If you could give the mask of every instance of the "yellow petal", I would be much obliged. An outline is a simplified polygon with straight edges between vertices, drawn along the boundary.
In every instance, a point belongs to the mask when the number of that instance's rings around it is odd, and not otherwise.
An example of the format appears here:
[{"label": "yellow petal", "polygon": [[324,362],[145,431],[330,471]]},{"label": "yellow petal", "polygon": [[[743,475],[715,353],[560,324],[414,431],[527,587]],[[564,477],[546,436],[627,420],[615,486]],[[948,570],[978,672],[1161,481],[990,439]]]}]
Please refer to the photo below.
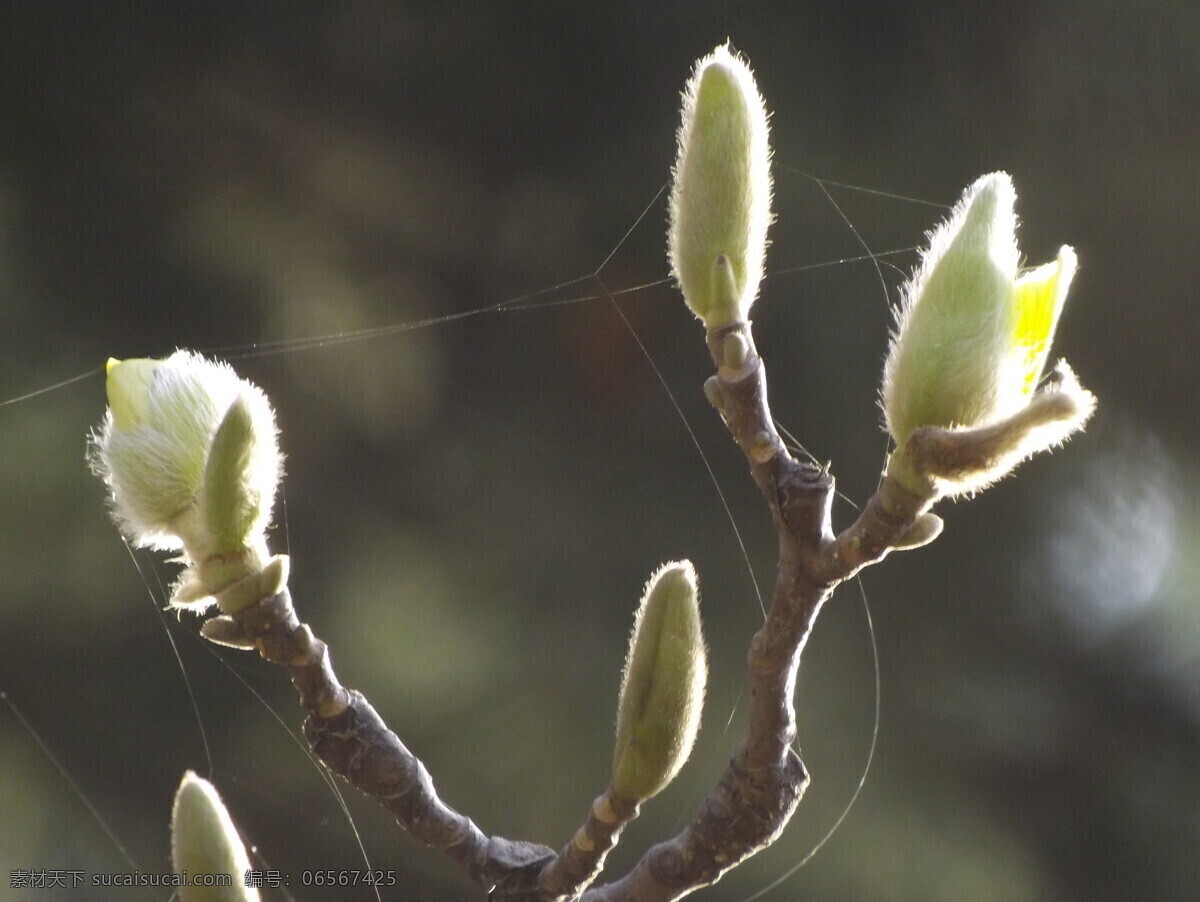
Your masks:
[{"label": "yellow petal", "polygon": [[118,360],[110,358],[107,363],[106,392],[115,427],[122,431],[129,432],[138,428],[144,420],[155,372],[162,364],[162,360],[148,359]]},{"label": "yellow petal", "polygon": [[1063,245],[1056,260],[1039,267],[1018,279],[1014,299],[1015,311],[1014,342],[1022,359],[1023,391],[1027,396],[1032,393],[1042,373],[1060,314],[1077,265],[1077,258],[1072,248]]}]

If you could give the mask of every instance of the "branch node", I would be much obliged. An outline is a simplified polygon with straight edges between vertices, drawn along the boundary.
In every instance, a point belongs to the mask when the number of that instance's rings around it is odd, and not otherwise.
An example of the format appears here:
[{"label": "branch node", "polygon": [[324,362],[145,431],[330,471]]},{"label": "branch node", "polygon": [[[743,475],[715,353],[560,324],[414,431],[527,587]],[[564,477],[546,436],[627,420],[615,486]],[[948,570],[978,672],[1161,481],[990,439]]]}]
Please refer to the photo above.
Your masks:
[{"label": "branch node", "polygon": [[738,371],[745,367],[751,352],[751,347],[744,334],[739,331],[728,331],[722,339],[722,351],[723,357],[722,366],[731,370]]},{"label": "branch node", "polygon": [[772,460],[777,454],[777,442],[770,432],[763,429],[754,435],[748,453],[754,463],[765,464]]},{"label": "branch node", "polygon": [[200,632],[203,637],[214,643],[230,647],[248,650],[255,648],[255,643],[245,632],[240,624],[232,618],[224,615],[219,615],[213,617],[201,624]]},{"label": "branch node", "polygon": [[718,376],[715,375],[708,377],[704,383],[704,391],[706,398],[709,402],[718,412],[723,414],[725,405],[724,393]]}]

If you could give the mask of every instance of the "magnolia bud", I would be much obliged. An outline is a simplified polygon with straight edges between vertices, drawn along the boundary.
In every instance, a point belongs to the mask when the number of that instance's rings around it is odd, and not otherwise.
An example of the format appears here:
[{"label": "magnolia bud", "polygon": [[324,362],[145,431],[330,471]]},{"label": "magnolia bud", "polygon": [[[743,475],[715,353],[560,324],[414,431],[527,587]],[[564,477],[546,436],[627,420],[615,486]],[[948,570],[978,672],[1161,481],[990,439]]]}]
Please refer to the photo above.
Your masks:
[{"label": "magnolia bud", "polygon": [[658,793],[671,781],[688,758],[698,731],[707,672],[706,655],[699,616],[696,574],[689,561],[664,564],[648,581],[636,616],[620,692],[613,769],[613,790],[619,798],[639,802]]},{"label": "magnolia bud", "polygon": [[186,771],[174,800],[171,823],[173,867],[177,875],[189,878],[229,875],[231,886],[207,886],[183,880],[179,889],[179,898],[184,902],[257,902],[260,898],[258,890],[245,887],[245,875],[250,866],[246,850],[226,809],[214,787],[191,771]]},{"label": "magnolia bud", "polygon": [[[267,559],[265,534],[281,469],[273,411],[261,390],[238,377],[228,365],[210,361],[186,351],[179,351],[166,360],[109,361],[107,383],[109,408],[100,430],[92,437],[91,466],[110,488],[114,517],[125,535],[136,544],[166,549],[183,548],[186,558],[199,567],[199,579],[191,572],[191,596],[203,598],[260,569]],[[205,564],[219,562],[207,570],[217,581],[206,578]]]},{"label": "magnolia bud", "polygon": [[[884,373],[883,404],[887,426],[898,447],[890,471],[913,490],[925,494],[957,494],[977,489],[1003,475],[1024,457],[1055,444],[1082,426],[1094,408],[1094,398],[1071,380],[1054,389],[1059,396],[1047,405],[1035,393],[1077,262],[1071,247],[1061,247],[1057,260],[1018,276],[1019,255],[1016,243],[1015,191],[1007,173],[992,173],[974,182],[944,224],[935,229],[917,270],[904,289]],[[988,448],[1005,447],[1004,454],[974,461],[954,475],[947,467],[909,474],[906,446],[916,429],[935,426],[960,445],[953,453],[965,460],[971,453],[972,430],[988,429]],[[1069,389],[1076,404],[1063,403]]]},{"label": "magnolia bud", "polygon": [[682,123],[678,132],[678,149],[670,206],[669,255],[673,273],[691,310],[712,330],[746,319],[763,275],[767,230],[771,220],[771,184],[767,115],[749,67],[725,45],[698,62],[683,95]]}]

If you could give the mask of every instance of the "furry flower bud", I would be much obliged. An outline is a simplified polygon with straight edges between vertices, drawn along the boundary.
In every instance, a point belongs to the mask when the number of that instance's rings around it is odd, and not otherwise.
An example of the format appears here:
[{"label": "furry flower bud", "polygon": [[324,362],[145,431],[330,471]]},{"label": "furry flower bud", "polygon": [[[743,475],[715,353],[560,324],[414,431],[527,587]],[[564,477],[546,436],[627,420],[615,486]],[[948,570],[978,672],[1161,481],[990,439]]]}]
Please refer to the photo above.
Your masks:
[{"label": "furry flower bud", "polygon": [[[968,431],[988,428],[989,463],[969,464],[970,478],[930,471],[940,493],[955,494],[976,489],[1003,475],[1021,459],[1061,441],[1083,425],[1094,407],[1094,398],[1071,379],[1060,380],[1051,403],[1035,393],[1076,266],[1076,257],[1071,247],[1061,247],[1057,259],[1020,276],[1016,239],[1015,192],[1009,175],[999,172],[981,177],[966,192],[944,223],[933,231],[919,267],[905,287],[884,372],[883,403],[887,426],[901,456],[914,431],[929,426],[966,439]],[[995,465],[997,443],[1004,446],[1005,468]],[[972,452],[960,447],[953,452],[964,463]]]},{"label": "furry flower bud", "polygon": [[660,792],[673,779],[689,756],[699,727],[707,671],[706,656],[699,615],[696,574],[689,561],[664,564],[648,581],[636,616],[620,693],[613,770],[613,791],[623,799],[640,802]]},{"label": "furry flower bud", "polygon": [[281,470],[273,412],[264,394],[223,363],[212,362],[185,350],[163,360],[109,360],[107,382],[109,405],[104,422],[92,439],[91,464],[109,487],[115,520],[125,535],[138,545],[169,549],[181,548],[199,570],[184,577],[191,600],[199,600],[260,569],[266,560],[265,534]]},{"label": "furry flower bud", "polygon": [[690,308],[710,330],[746,319],[763,275],[771,199],[770,156],[767,113],[749,67],[724,44],[698,62],[683,95],[682,123],[678,132],[678,148],[670,206],[669,253],[672,271]]},{"label": "furry flower bud", "polygon": [[187,770],[174,799],[171,822],[172,858],[175,873],[184,876],[209,875],[228,875],[231,879],[229,886],[208,886],[182,881],[178,897],[184,902],[257,902],[260,896],[257,890],[245,887],[245,874],[250,866],[248,856],[234,824],[217,791],[212,784]]}]

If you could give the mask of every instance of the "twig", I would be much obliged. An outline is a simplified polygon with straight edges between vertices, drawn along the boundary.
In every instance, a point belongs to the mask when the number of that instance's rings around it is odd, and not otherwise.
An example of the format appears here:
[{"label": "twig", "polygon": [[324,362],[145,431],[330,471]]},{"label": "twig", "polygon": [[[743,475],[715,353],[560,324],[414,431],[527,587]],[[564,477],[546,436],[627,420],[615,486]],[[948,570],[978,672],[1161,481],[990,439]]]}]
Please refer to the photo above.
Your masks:
[{"label": "twig", "polygon": [[796,809],[809,779],[802,762],[791,746],[796,734],[793,694],[802,651],[818,612],[837,584],[882,556],[911,529],[924,507],[895,496],[897,487],[885,482],[853,527],[834,539],[830,515],[835,482],[826,470],[792,459],[776,430],[768,405],[765,368],[754,347],[748,323],[736,323],[709,334],[708,345],[718,373],[706,384],[706,394],[719,410],[731,434],[748,459],[753,477],[767,503],[778,533],[779,555],[776,585],[767,620],[752,640],[748,661],[751,706],[747,734],[711,794],[701,804],[691,823],[677,837],[652,847],[628,875],[616,882],[585,892],[581,902],[668,902],[715,881],[724,873],[778,838]]},{"label": "twig", "polygon": [[440,800],[428,770],[399,740],[360,693],[342,687],[333,670],[327,647],[296,615],[286,589],[240,612],[207,622],[205,633],[221,631],[226,642],[231,621],[266,659],[287,668],[309,714],[303,730],[315,754],[333,771],[387,808],[402,827],[422,842],[443,852],[494,898],[524,896],[536,891],[538,873],[556,856],[550,847],[487,836],[469,819]]},{"label": "twig", "polygon": [[539,881],[540,897],[550,902],[573,899],[599,875],[608,852],[615,846],[624,827],[639,815],[639,805],[620,798],[614,794],[611,786],[593,802],[587,820],[553,862],[542,871]]}]

